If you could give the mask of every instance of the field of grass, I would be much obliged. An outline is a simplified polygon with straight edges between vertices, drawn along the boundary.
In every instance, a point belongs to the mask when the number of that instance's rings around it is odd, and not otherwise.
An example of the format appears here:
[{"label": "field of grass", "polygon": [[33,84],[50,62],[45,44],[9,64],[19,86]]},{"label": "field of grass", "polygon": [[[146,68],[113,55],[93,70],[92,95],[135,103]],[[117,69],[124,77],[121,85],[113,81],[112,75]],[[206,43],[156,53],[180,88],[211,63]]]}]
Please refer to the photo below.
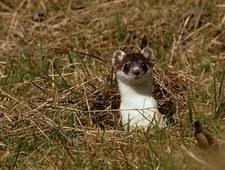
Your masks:
[{"label": "field of grass", "polygon": [[[169,169],[196,169],[211,168],[222,161],[215,162],[209,154],[202,151],[197,147],[193,129],[193,121],[199,120],[220,145],[220,152],[225,156],[223,152],[225,148],[225,93],[224,89],[225,65],[225,2],[221,0],[181,0],[177,1],[169,0],[42,0],[38,1],[28,0],[0,0],[0,169],[45,169],[49,170],[58,169]],[[153,48],[157,54],[154,78],[154,95],[157,99],[161,113],[172,115],[176,123],[163,130],[153,129],[142,131],[124,132],[120,120],[120,116],[118,111],[120,100],[115,77],[112,69],[111,60],[113,52],[119,49],[129,52],[137,52],[146,46]]]}]

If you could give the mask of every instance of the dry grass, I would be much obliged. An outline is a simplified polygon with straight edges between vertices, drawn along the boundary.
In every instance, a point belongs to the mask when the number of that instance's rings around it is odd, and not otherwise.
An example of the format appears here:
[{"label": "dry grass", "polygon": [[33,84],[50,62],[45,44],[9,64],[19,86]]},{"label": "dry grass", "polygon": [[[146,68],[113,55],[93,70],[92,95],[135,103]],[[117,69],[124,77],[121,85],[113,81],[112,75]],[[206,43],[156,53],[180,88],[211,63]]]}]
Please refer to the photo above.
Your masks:
[{"label": "dry grass", "polygon": [[[219,0],[180,1],[160,0],[156,1],[118,0],[110,1],[102,0],[84,1],[80,0],[68,1],[47,0],[37,1],[25,0],[21,1],[17,0],[8,1],[2,0],[0,4],[0,145],[0,166],[4,169],[128,169],[196,169],[203,167],[210,168],[212,166],[208,161],[207,155],[196,149],[192,128],[193,120],[199,119],[206,127],[210,133],[218,139],[223,151],[225,127],[224,116],[225,109],[223,84],[225,72],[225,27],[224,2]],[[128,52],[136,52],[146,46],[151,46],[157,53],[157,61],[154,77],[154,95],[157,99],[162,113],[173,115],[175,121],[174,125],[162,131],[154,129],[148,132],[139,131],[130,133],[126,133],[122,131],[118,109],[119,105],[119,96],[115,78],[112,71],[111,62],[112,53],[119,48]]]}]

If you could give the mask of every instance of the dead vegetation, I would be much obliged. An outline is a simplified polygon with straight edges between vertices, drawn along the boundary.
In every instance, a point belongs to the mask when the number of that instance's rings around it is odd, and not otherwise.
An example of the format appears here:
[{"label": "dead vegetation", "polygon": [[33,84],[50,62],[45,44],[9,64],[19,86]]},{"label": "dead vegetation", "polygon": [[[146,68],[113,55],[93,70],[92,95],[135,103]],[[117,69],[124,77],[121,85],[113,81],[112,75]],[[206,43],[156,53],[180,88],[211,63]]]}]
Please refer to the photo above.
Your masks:
[{"label": "dead vegetation", "polygon": [[[212,2],[208,0],[174,2],[169,0],[163,1],[129,1],[125,0],[105,1],[60,1],[54,0],[48,1],[14,0],[10,1],[2,0],[0,4],[0,100],[0,166],[6,169],[29,169],[33,168],[54,169],[98,168],[119,169],[129,168],[136,169],[196,169],[205,165],[192,157],[187,157],[186,149],[182,149],[181,144],[204,161],[204,154],[195,149],[192,127],[192,122],[197,119],[208,125],[211,132],[224,144],[224,95],[223,84],[225,72],[224,67],[225,61],[224,2],[217,0]],[[112,71],[111,62],[112,53],[117,49],[121,49],[127,52],[136,52],[147,45],[151,47],[157,52],[157,63],[155,67],[154,82],[154,95],[157,99],[162,113],[173,115],[176,124],[163,131],[155,129],[150,132],[123,133],[121,126],[118,110],[119,106],[119,96],[115,78]]]}]

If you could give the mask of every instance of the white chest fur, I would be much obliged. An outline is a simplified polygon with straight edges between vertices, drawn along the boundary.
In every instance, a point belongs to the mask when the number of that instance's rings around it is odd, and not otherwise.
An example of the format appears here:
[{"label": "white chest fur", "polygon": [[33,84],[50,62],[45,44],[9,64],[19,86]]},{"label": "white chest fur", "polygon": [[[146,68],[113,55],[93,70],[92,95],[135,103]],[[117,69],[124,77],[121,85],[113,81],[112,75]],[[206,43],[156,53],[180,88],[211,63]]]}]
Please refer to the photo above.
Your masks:
[{"label": "white chest fur", "polygon": [[120,111],[122,118],[122,123],[124,127],[125,130],[128,130],[128,127],[134,128],[135,127],[143,127],[145,130],[148,126],[152,126],[157,124],[161,127],[164,127],[163,123],[160,119],[160,115],[161,115],[158,110],[157,102],[156,101],[152,95],[152,88],[150,83],[146,83],[142,85],[132,87],[123,83],[119,81],[118,80],[119,85],[119,89],[121,94],[121,98]]}]

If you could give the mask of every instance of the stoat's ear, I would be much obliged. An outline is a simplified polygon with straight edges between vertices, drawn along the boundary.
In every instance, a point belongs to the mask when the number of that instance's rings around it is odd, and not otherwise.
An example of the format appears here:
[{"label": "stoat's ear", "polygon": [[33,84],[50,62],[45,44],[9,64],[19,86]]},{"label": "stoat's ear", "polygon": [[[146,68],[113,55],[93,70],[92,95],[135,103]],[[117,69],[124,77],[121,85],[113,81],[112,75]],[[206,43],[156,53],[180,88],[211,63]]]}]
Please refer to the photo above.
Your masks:
[{"label": "stoat's ear", "polygon": [[123,59],[126,55],[126,53],[120,50],[118,50],[113,53],[112,64],[114,67],[123,60]]},{"label": "stoat's ear", "polygon": [[154,62],[155,58],[155,56],[152,49],[148,47],[146,47],[142,49],[141,52],[149,61]]}]

